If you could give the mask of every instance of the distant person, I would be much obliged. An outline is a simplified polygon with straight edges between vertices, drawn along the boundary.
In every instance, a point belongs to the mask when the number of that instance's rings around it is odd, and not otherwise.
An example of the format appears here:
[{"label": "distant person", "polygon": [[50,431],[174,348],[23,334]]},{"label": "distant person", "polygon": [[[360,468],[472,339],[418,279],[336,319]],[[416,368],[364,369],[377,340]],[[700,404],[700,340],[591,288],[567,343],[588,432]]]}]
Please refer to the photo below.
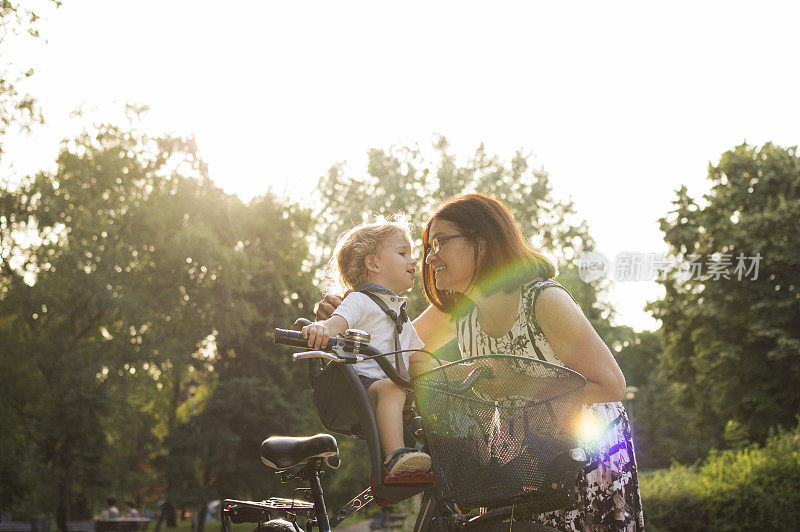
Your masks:
[{"label": "distant person", "polygon": [[113,519],[121,517],[121,513],[117,506],[117,500],[114,495],[110,495],[107,499],[107,508],[100,513],[99,518],[102,519]]},{"label": "distant person", "polygon": [[133,500],[127,499],[124,504],[124,516],[128,518],[138,518],[141,516],[136,508]]}]

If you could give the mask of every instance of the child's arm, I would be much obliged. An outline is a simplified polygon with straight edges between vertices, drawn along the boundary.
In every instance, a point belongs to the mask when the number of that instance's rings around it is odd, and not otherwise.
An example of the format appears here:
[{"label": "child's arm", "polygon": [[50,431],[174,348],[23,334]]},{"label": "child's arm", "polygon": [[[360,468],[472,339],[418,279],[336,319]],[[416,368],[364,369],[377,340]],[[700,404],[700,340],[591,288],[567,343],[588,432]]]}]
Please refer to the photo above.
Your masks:
[{"label": "child's arm", "polygon": [[302,333],[303,337],[308,339],[308,346],[317,349],[323,348],[327,346],[328,341],[331,336],[335,336],[347,330],[348,324],[346,320],[340,315],[335,315],[326,320],[313,323],[302,328]]}]

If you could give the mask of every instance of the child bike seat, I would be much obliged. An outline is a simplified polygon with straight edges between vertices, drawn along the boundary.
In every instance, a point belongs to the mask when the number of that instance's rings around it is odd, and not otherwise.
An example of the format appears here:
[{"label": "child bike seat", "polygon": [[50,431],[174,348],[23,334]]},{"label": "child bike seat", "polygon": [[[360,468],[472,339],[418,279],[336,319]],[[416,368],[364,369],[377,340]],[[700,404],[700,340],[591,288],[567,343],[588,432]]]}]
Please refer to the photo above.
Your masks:
[{"label": "child bike seat", "polygon": [[261,446],[261,459],[264,464],[278,470],[285,470],[294,466],[306,463],[313,458],[323,458],[330,461],[329,465],[338,464],[338,446],[335,438],[328,434],[318,434],[313,436],[305,437],[273,436],[266,439]]},{"label": "child bike seat", "polygon": [[[332,432],[365,440],[368,450],[368,457],[372,472],[381,472],[376,475],[371,475],[371,485],[373,494],[381,505],[391,502],[403,501],[422,491],[422,485],[429,485],[429,481],[421,480],[403,485],[408,479],[391,479],[389,484],[384,484],[383,458],[374,413],[366,391],[360,381],[352,365],[331,363],[326,365],[320,359],[310,358],[308,362],[309,366],[309,376],[313,391],[313,399],[323,427]],[[309,320],[299,319],[294,323],[298,328],[311,323]]]}]

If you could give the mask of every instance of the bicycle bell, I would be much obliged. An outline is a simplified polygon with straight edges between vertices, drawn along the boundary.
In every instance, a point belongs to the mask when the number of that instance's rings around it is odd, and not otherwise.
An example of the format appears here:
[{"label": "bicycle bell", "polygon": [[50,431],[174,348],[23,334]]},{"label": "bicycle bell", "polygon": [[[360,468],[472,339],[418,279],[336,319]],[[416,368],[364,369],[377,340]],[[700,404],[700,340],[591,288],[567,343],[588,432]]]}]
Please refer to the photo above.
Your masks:
[{"label": "bicycle bell", "polygon": [[367,331],[356,329],[347,329],[344,335],[345,342],[344,347],[345,351],[353,353],[359,353],[362,344],[367,344],[371,341],[371,336]]}]

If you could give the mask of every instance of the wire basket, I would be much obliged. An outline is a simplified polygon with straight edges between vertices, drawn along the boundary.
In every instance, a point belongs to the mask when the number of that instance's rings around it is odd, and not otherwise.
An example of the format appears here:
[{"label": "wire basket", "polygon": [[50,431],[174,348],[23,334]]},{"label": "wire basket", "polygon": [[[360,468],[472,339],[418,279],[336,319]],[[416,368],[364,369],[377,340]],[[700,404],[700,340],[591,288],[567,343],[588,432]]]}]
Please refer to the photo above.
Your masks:
[{"label": "wire basket", "polygon": [[437,488],[445,501],[455,502],[464,508],[486,507],[514,501],[530,500],[537,495],[546,496],[552,481],[548,476],[548,465],[560,454],[577,446],[575,431],[580,414],[585,379],[579,374],[567,368],[535,359],[508,355],[484,355],[450,363],[420,375],[415,379],[416,399],[430,449]]}]

